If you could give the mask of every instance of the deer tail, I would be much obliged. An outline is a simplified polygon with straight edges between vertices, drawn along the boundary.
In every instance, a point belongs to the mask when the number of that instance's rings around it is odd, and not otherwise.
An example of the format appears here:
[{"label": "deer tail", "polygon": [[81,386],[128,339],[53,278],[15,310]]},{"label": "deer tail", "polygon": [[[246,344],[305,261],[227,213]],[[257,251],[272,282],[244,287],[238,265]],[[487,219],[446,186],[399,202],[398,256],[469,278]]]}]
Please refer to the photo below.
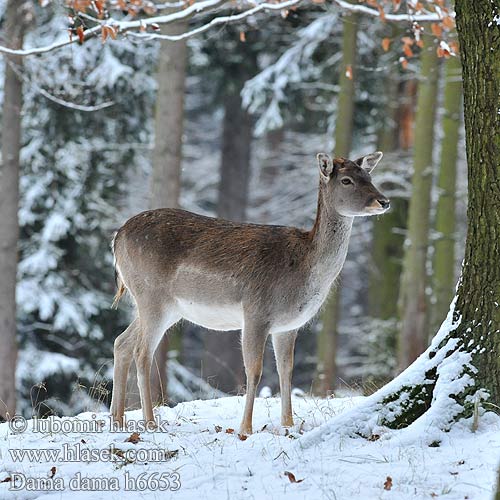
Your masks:
[{"label": "deer tail", "polygon": [[115,274],[117,283],[117,291],[114,297],[114,299],[111,308],[116,309],[120,300],[127,290],[118,273],[115,270]]},{"label": "deer tail", "polygon": [[113,302],[111,306],[112,309],[117,309],[120,300],[125,293],[126,293],[127,289],[120,275],[116,260],[115,247],[116,239],[118,232],[114,237],[111,244],[114,260],[114,268],[115,280],[117,291],[114,297]]}]

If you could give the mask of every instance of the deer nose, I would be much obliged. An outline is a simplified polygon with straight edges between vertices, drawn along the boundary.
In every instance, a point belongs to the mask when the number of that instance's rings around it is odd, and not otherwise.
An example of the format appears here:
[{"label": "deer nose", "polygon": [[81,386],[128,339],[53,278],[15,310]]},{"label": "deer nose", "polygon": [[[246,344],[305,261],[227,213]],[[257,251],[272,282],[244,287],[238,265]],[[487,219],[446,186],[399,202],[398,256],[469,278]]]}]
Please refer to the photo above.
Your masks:
[{"label": "deer nose", "polygon": [[388,209],[390,206],[390,201],[386,198],[379,198],[381,199],[377,199],[378,203],[380,204],[383,209]]}]

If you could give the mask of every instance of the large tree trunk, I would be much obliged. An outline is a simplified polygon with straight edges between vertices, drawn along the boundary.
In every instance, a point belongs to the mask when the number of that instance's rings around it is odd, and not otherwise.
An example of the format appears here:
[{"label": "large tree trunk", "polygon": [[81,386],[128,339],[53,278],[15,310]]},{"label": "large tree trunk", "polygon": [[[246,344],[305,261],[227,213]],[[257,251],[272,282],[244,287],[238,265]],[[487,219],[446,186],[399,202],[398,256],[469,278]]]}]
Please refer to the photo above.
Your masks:
[{"label": "large tree trunk", "polygon": [[495,104],[500,93],[500,26],[492,21],[495,15],[500,16],[500,8],[493,9],[489,0],[456,0],[457,22],[462,58],[465,127],[468,168],[468,227],[465,256],[456,297],[453,301],[448,316],[427,351],[393,381],[365,400],[356,408],[343,414],[301,439],[303,446],[309,446],[342,432],[374,438],[384,432],[384,427],[399,429],[398,442],[404,444],[404,435],[413,440],[416,432],[432,446],[439,445],[439,431],[447,431],[458,419],[480,416],[483,411],[494,410],[500,405],[500,265],[500,164],[500,116]]},{"label": "large tree trunk", "polygon": [[461,49],[464,93],[464,109],[468,171],[468,231],[462,275],[459,286],[455,315],[462,318],[456,335],[466,350],[472,354],[472,364],[478,371],[474,375],[477,389],[484,388],[489,394],[489,402],[500,406],[500,202],[500,117],[497,104],[500,91],[500,25],[491,20],[500,16],[500,7],[487,0],[456,0],[457,24]]},{"label": "large tree trunk", "polygon": [[444,113],[442,127],[444,132],[440,157],[440,169],[437,184],[439,192],[436,210],[435,228],[439,238],[434,242],[433,283],[432,289],[433,299],[431,319],[432,330],[436,330],[445,315],[454,292],[455,278],[455,232],[456,174],[461,116],[462,89],[461,78],[461,65],[459,57],[450,57],[445,64]]},{"label": "large tree trunk", "polygon": [[[229,66],[234,87],[227,92],[224,101],[224,114],[222,140],[222,152],[217,213],[219,217],[236,221],[244,221],[246,217],[246,210],[248,203],[248,191],[249,187],[253,120],[250,114],[242,108],[240,92],[245,81],[251,76],[252,68],[242,64],[240,68]],[[208,332],[205,338],[205,353],[203,363],[203,377],[207,379],[211,385],[224,392],[233,393],[240,390],[244,382],[244,372],[239,335],[235,332]],[[254,56],[248,54],[249,58]]]},{"label": "large tree trunk", "polygon": [[[19,160],[21,140],[22,81],[18,74],[22,69],[22,58],[13,56],[5,56],[5,66],[2,126],[2,157],[0,171],[0,334],[0,417],[9,418],[14,414],[16,406],[15,378],[17,354],[16,327],[16,293],[17,247],[19,232],[18,214],[19,194],[19,175],[20,169]],[[24,35],[31,13],[28,1],[8,0],[5,16],[5,42],[10,48],[17,49],[22,48]]]},{"label": "large tree trunk", "polygon": [[[187,55],[187,47],[186,40],[176,42],[162,41],[160,47],[157,77],[158,86],[155,115],[155,141],[153,155],[153,162],[151,192],[151,208],[159,208],[166,207],[177,208],[179,204],[181,184],[182,140],[183,134],[185,83]],[[174,349],[180,352],[181,342],[180,325],[176,325],[160,341],[153,360],[151,389],[153,401],[163,404],[167,402],[167,363],[169,350]],[[180,23],[170,27],[169,34],[178,34],[186,31],[187,23]]]},{"label": "large tree trunk", "polygon": [[[343,19],[343,54],[339,84],[340,88],[339,92],[335,132],[335,156],[348,157],[351,151],[355,98],[355,89],[354,68],[357,50],[357,41],[358,19],[357,14],[346,14]],[[335,291],[331,293],[321,316],[321,329],[318,336],[317,351],[318,362],[317,371],[313,388],[316,394],[325,396],[333,391],[336,385],[336,352],[341,296],[341,278],[339,277],[340,282]]]},{"label": "large tree trunk", "polygon": [[401,328],[398,349],[398,360],[400,369],[404,369],[424,351],[428,344],[428,303],[426,294],[427,274],[427,253],[429,238],[432,174],[432,161],[434,134],[435,111],[437,107],[437,98],[439,63],[436,53],[435,47],[429,45],[423,48],[415,127],[414,171],[412,181],[412,193],[409,206],[409,214],[407,238],[407,246],[403,263],[403,274],[400,292]]}]

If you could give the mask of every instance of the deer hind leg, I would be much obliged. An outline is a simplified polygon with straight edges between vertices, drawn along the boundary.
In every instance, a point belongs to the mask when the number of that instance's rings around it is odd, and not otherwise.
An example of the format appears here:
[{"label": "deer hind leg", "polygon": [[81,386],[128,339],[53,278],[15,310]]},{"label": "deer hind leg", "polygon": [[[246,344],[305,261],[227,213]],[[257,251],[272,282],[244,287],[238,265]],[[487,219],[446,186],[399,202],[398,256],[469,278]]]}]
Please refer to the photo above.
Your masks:
[{"label": "deer hind leg", "polygon": [[111,409],[113,421],[118,423],[120,427],[124,425],[124,416],[126,392],[126,385],[128,373],[132,359],[134,347],[139,329],[139,322],[136,317],[123,333],[116,338],[114,344],[114,363],[113,386]]},{"label": "deer hind leg", "polygon": [[254,402],[257,388],[261,378],[262,373],[265,345],[269,331],[268,326],[246,324],[242,332],[242,351],[245,368],[247,384],[245,406],[243,418],[240,429],[240,433],[246,435],[252,433],[252,419]]},{"label": "deer hind leg", "polygon": [[297,333],[297,331],[282,333],[272,333],[272,339],[280,385],[281,405],[281,425],[285,427],[293,427],[293,422],[291,396],[291,387],[294,358],[294,350]]},{"label": "deer hind leg", "polygon": [[137,378],[144,421],[149,422],[152,428],[154,424],[154,419],[151,392],[151,371],[153,356],[160,341],[165,332],[179,320],[180,316],[176,313],[173,305],[155,306],[149,304],[145,307],[139,306],[140,330],[133,353],[137,369]]}]

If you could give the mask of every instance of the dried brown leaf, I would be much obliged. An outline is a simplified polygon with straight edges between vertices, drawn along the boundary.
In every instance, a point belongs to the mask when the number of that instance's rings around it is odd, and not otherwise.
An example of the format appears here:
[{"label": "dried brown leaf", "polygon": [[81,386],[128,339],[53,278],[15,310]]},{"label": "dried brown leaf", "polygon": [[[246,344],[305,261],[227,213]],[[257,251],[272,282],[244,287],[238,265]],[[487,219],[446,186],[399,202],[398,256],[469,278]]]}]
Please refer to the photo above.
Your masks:
[{"label": "dried brown leaf", "polygon": [[391,490],[391,489],[393,485],[392,478],[389,476],[387,476],[386,481],[384,483],[384,490],[388,490],[387,491]]},{"label": "dried brown leaf", "polygon": [[437,23],[432,23],[431,26],[431,30],[434,36],[438,37],[439,39],[442,35],[442,30],[441,26]]},{"label": "dried brown leaf", "polygon": [[455,26],[455,22],[451,16],[445,16],[442,21],[442,26],[449,30],[453,29]]},{"label": "dried brown leaf", "polygon": [[134,432],[124,441],[126,442],[130,442],[134,444],[136,444],[142,440],[139,433],[138,432]]},{"label": "dried brown leaf", "polygon": [[84,42],[85,38],[84,28],[80,25],[81,26],[78,26],[76,31],[79,41],[82,44]]},{"label": "dried brown leaf", "polygon": [[410,45],[405,44],[403,48],[403,53],[404,51],[405,56],[410,58],[414,55],[412,50],[410,46]]},{"label": "dried brown leaf", "polygon": [[285,470],[284,475],[288,477],[289,481],[292,483],[299,483],[303,481],[305,479],[299,479],[297,480],[295,476],[292,472],[286,471]]}]

